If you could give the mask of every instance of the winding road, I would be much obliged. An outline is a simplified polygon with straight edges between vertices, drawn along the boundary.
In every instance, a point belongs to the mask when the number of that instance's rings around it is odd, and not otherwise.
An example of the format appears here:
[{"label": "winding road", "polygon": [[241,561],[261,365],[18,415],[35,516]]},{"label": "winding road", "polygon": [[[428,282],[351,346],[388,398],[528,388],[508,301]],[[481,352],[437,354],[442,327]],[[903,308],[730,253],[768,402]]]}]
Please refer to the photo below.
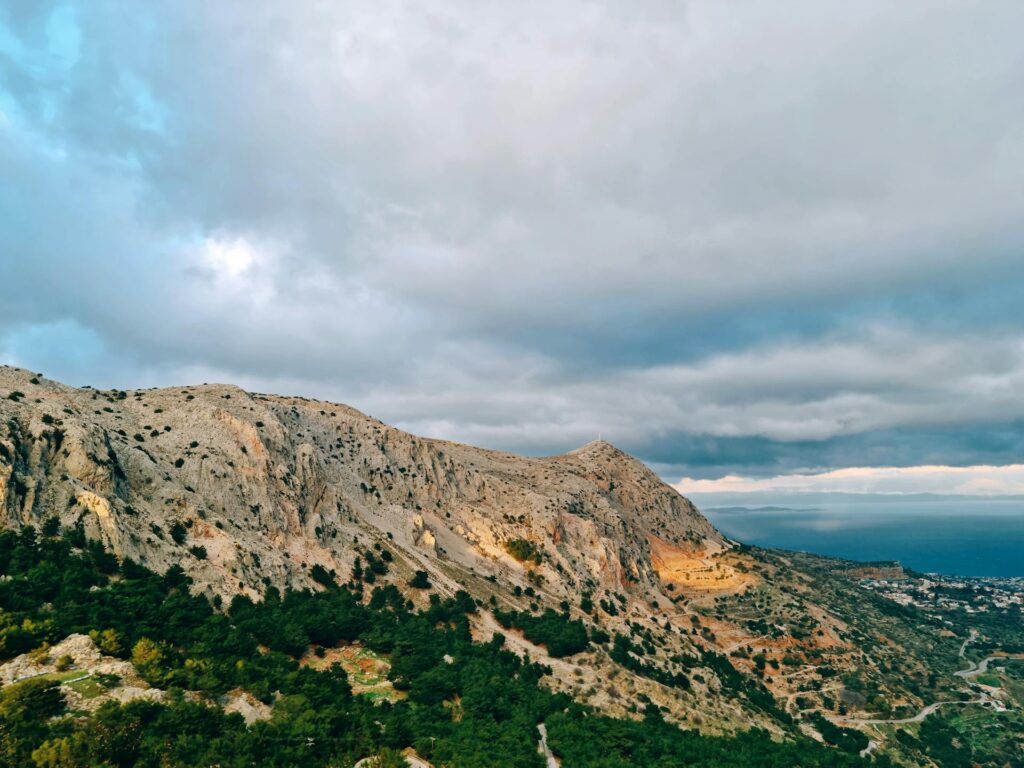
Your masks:
[{"label": "winding road", "polygon": [[975,640],[978,636],[978,631],[972,628],[969,632],[969,636],[965,639],[959,650],[959,657],[964,658],[967,646]]},{"label": "winding road", "polygon": [[1005,654],[1001,655],[988,656],[977,663],[972,663],[968,669],[958,671],[953,674],[963,678],[971,677],[987,672],[989,663],[998,660],[1017,659],[1022,658],[1018,655],[1014,655]]},{"label": "winding road", "polygon": [[991,701],[989,697],[983,695],[980,699],[962,701],[958,700],[942,700],[927,705],[916,714],[909,718],[891,719],[834,718],[834,721],[845,725],[866,725],[919,723],[942,706],[951,705],[979,705],[986,704]]},{"label": "winding road", "polygon": [[[1002,654],[989,656],[976,663],[965,659],[969,666],[965,669],[954,672],[954,675],[965,679],[977,675],[987,672],[989,664],[994,661],[1011,659],[1015,660],[1024,659],[1024,654],[1012,654],[1004,653]],[[966,647],[977,638],[978,634],[976,630],[971,629],[969,636],[961,646],[959,654],[960,658],[965,658]]]},{"label": "winding road", "polygon": [[[922,708],[918,713],[909,718],[895,719],[834,718],[835,722],[847,725],[866,725],[919,723],[942,706],[986,705],[994,703],[992,697],[983,691],[978,699],[966,700],[942,700],[931,703]],[[965,680],[969,678],[987,671],[989,663],[995,660],[1013,658],[1017,656],[1001,655],[989,656],[978,662],[967,660],[965,656],[968,645],[978,638],[977,630],[971,629],[969,635],[964,641],[959,650],[959,656],[967,661],[968,667],[952,674]]]}]

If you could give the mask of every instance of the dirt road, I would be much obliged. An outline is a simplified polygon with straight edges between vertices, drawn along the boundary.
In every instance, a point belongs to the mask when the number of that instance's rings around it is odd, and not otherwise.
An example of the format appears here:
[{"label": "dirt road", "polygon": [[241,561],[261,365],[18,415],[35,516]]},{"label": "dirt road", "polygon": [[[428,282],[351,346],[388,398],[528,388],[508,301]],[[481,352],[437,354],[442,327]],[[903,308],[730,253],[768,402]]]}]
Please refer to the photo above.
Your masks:
[{"label": "dirt road", "polygon": [[546,768],[560,768],[560,764],[551,751],[547,743],[546,724],[542,723],[537,726],[540,737],[538,751],[544,755],[546,760]]}]

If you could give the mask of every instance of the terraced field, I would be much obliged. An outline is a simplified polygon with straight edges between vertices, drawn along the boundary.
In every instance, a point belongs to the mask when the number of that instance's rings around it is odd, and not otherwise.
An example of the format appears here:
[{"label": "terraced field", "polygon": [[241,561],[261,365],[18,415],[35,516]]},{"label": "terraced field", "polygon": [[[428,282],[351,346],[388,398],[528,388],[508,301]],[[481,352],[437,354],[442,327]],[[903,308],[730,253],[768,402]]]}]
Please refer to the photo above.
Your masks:
[{"label": "terraced field", "polygon": [[326,669],[336,662],[340,664],[347,674],[354,694],[365,696],[369,699],[394,702],[404,697],[403,693],[395,689],[387,676],[391,666],[387,658],[367,648],[357,645],[349,645],[330,649],[326,649],[323,656],[309,655],[302,662],[316,669]]}]

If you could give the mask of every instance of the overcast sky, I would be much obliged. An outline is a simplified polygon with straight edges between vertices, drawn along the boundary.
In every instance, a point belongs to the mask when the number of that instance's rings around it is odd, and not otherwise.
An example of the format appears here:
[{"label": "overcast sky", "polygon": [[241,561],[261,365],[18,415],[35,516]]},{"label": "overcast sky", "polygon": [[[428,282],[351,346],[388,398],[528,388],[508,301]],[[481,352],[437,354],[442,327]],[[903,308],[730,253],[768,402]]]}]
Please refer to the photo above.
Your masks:
[{"label": "overcast sky", "polygon": [[125,388],[211,381],[343,401],[413,432],[536,454],[561,452],[601,435],[641,457],[669,479],[766,478],[854,467],[1016,465],[1024,455],[1024,6],[1022,2],[578,2],[154,2],[0,3],[0,359],[73,384]]}]

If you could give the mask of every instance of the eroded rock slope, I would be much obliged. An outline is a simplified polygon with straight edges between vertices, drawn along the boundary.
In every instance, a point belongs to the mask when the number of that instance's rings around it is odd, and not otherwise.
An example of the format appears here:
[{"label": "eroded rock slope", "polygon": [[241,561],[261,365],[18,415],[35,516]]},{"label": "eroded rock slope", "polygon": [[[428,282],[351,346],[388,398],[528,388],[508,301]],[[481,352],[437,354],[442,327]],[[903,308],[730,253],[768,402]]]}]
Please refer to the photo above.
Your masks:
[{"label": "eroded rock slope", "polygon": [[72,388],[12,367],[0,368],[0,493],[6,525],[40,524],[55,515],[64,526],[79,524],[118,554],[158,569],[180,562],[201,587],[224,594],[261,591],[267,578],[279,586],[309,585],[309,570],[318,563],[345,581],[353,564],[354,543],[366,544],[383,534],[427,570],[435,560],[486,575],[523,570],[505,549],[508,542],[520,538],[535,544],[544,558],[531,572],[553,594],[573,595],[588,587],[625,589],[659,582],[651,561],[651,538],[694,553],[723,540],[697,509],[643,465],[605,442],[594,442],[566,455],[535,459],[412,436],[342,405],[297,398],[252,394],[233,386],[209,385],[125,392]]}]

